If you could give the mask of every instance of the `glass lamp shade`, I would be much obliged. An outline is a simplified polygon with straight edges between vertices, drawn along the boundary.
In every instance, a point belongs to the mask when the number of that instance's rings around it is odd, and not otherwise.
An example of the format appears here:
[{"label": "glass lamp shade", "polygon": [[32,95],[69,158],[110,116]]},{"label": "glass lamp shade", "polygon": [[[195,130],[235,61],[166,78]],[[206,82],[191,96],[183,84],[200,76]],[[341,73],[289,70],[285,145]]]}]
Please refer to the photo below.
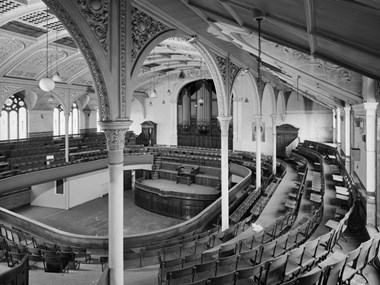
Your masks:
[{"label": "glass lamp shade", "polygon": [[171,90],[169,88],[167,91],[167,95],[170,96],[171,96]]},{"label": "glass lamp shade", "polygon": [[52,91],[55,87],[55,83],[51,78],[45,77],[47,78],[43,78],[39,81],[39,85],[40,89],[46,92]]},{"label": "glass lamp shade", "polygon": [[52,80],[55,82],[63,82],[63,80],[59,73],[57,72],[53,75]]},{"label": "glass lamp shade", "polygon": [[200,98],[198,101],[199,105],[203,105],[204,101],[203,98]]},{"label": "glass lamp shade", "polygon": [[158,97],[157,93],[155,89],[153,89],[152,93],[151,91],[151,96],[149,97],[153,98],[157,98]]}]

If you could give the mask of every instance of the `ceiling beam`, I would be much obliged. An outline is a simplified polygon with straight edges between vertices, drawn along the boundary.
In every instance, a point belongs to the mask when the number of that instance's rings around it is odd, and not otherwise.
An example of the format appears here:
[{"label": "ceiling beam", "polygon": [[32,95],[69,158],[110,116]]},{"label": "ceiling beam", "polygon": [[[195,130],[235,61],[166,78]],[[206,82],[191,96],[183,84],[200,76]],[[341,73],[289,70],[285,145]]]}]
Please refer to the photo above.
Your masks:
[{"label": "ceiling beam", "polygon": [[306,24],[309,42],[310,50],[310,54],[313,55],[316,49],[316,44],[315,37],[312,33],[312,32],[314,28],[315,21],[314,14],[314,7],[313,0],[304,0],[305,8],[305,12]]},{"label": "ceiling beam", "polygon": [[240,17],[235,11],[227,2],[228,1],[219,1],[220,3],[224,8],[235,20],[242,28],[243,26],[243,21]]}]

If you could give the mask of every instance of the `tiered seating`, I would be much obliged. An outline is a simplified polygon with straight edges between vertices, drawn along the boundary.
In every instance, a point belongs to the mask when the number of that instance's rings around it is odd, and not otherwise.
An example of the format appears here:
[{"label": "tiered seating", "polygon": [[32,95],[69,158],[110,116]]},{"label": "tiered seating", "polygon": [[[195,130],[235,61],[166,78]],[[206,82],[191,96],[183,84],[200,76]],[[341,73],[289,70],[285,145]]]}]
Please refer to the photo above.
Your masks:
[{"label": "tiered seating", "polygon": [[261,188],[257,189],[254,188],[251,184],[249,188],[252,190],[248,190],[250,193],[246,199],[241,203],[240,204],[238,208],[231,214],[230,219],[233,223],[237,223],[248,213],[246,212],[250,210],[257,200],[261,195]]},{"label": "tiered seating", "polygon": [[273,179],[273,175],[270,180],[263,183],[260,189],[262,193],[262,194],[256,203],[254,208],[252,208],[251,213],[253,218],[257,218],[261,213],[265,207],[268,203],[278,186],[281,181],[280,179]]},{"label": "tiered seating", "polygon": [[306,159],[296,153],[292,152],[290,158],[289,156],[288,160],[296,165],[296,169],[298,174],[298,179],[296,183],[296,186],[292,188],[291,192],[289,192],[288,197],[288,198],[285,203],[285,207],[286,207],[296,212],[298,211],[300,204],[301,199],[303,195],[305,187],[306,178],[308,170]]},{"label": "tiered seating", "polygon": [[33,138],[14,141],[6,141],[0,142],[0,179],[9,177],[14,175],[27,173],[53,167],[57,167],[73,163],[89,161],[107,158],[107,154],[105,137],[103,133],[96,133],[92,134],[69,136],[70,156],[70,162],[66,162],[65,157],[65,144],[64,137],[49,137]]},{"label": "tiered seating", "polygon": [[0,224],[0,250],[4,255],[9,267],[13,267],[19,264],[25,256],[28,256],[28,260],[31,268],[38,262],[42,262],[45,272],[67,272],[70,270],[78,270],[80,266],[81,262],[89,263],[91,260],[91,253],[87,252],[86,248],[68,246],[64,245],[54,244],[29,235],[18,229],[13,228],[4,224]]}]

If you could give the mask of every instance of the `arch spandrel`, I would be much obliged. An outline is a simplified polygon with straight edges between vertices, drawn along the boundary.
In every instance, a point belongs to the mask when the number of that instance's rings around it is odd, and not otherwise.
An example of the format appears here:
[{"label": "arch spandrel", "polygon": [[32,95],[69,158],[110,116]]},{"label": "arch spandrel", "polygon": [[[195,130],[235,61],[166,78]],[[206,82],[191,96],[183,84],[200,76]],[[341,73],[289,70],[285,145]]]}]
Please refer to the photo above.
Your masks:
[{"label": "arch spandrel", "polygon": [[[80,8],[78,3],[71,0],[42,0],[53,12],[73,38],[78,46],[87,62],[90,71],[92,75],[96,91],[98,97],[100,120],[103,121],[107,121],[112,120],[113,115],[111,111],[111,108],[105,80],[105,74],[109,74],[109,70],[101,67],[98,61],[101,60],[99,55],[95,55],[93,48],[99,46],[99,42],[89,39],[89,34],[93,35],[93,29],[91,29],[87,22],[83,20],[81,23],[81,27],[79,29],[78,22],[80,19],[73,20],[72,15],[74,10],[80,13]],[[69,9],[73,9],[69,13],[67,12]]]}]

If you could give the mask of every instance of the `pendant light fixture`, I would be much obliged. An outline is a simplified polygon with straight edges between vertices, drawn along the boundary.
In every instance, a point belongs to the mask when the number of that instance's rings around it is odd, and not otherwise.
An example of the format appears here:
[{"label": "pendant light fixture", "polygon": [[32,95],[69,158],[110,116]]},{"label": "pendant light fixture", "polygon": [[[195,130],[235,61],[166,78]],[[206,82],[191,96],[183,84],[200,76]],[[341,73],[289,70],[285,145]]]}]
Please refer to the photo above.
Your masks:
[{"label": "pendant light fixture", "polygon": [[[171,96],[171,91],[169,85],[169,79],[168,72],[169,72],[168,70],[166,74],[167,76],[167,87],[168,85],[167,92],[167,96]],[[169,71],[169,60],[167,64],[167,68]]]},{"label": "pendant light fixture", "polygon": [[58,39],[58,31],[56,31],[56,42],[55,40],[56,44],[56,73],[53,75],[52,80],[56,82],[63,82],[63,80],[59,73],[58,63],[59,59],[59,53],[57,41]]},{"label": "pendant light fixture", "polygon": [[49,77],[49,59],[48,40],[48,32],[49,34],[48,25],[48,19],[49,17],[48,12],[48,8],[46,11],[46,77],[41,79],[40,78],[39,85],[40,89],[46,92],[48,92],[52,91],[55,87],[55,82],[50,78]]},{"label": "pendant light fixture", "polygon": [[[265,13],[262,11],[258,9],[254,9],[253,12],[253,19],[257,22],[258,26],[258,48],[257,67],[257,84],[259,92],[259,93],[263,92],[264,83],[262,79],[261,72],[261,25],[261,21],[264,20],[265,16]],[[261,96],[263,94],[260,94],[260,98]]]},{"label": "pendant light fixture", "polygon": [[182,69],[179,75],[179,79],[185,79],[186,77],[186,76],[183,70]]},{"label": "pendant light fixture", "polygon": [[155,53],[153,53],[153,88],[150,95],[150,98],[156,98],[158,97],[157,93],[155,89]]}]

